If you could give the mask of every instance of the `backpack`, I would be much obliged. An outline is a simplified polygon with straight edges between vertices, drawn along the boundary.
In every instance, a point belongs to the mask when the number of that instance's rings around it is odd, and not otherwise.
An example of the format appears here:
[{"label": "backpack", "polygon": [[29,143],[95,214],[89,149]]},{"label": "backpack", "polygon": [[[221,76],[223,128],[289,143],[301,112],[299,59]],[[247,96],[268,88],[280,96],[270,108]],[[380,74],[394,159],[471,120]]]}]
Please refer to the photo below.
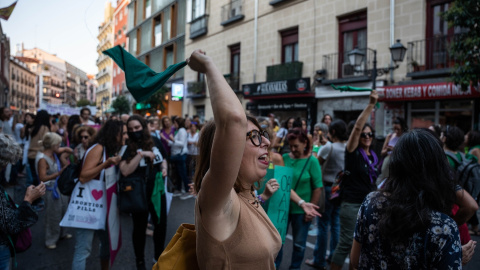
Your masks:
[{"label": "backpack", "polygon": [[79,165],[83,162],[81,160],[78,164],[73,162],[68,165],[60,175],[57,181],[57,185],[59,190],[61,194],[68,196],[70,196],[74,188],[78,181],[78,179],[81,169],[81,165]]},{"label": "backpack", "polygon": [[336,206],[340,206],[341,202],[341,184],[343,180],[346,176],[350,175],[350,172],[347,170],[343,170],[339,172],[338,172],[335,178],[335,180],[333,184],[331,189],[330,200],[331,203]]},{"label": "backpack", "polygon": [[480,164],[474,159],[469,159],[461,152],[461,161],[458,160],[456,155],[450,152],[446,151],[446,155],[452,160],[454,161],[456,169],[456,175],[459,183],[461,187],[465,190],[477,201],[479,197],[480,189]]}]

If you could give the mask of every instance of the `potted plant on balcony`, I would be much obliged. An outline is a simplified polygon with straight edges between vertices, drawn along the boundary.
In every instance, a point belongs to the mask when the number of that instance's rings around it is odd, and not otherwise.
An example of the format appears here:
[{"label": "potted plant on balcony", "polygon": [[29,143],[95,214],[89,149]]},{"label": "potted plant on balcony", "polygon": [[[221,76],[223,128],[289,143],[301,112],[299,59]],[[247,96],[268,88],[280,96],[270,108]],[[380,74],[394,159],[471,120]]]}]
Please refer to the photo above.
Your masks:
[{"label": "potted plant on balcony", "polygon": [[423,65],[419,65],[417,61],[415,60],[414,59],[411,63],[413,69],[413,73],[414,72],[424,71],[425,70],[425,66]]}]

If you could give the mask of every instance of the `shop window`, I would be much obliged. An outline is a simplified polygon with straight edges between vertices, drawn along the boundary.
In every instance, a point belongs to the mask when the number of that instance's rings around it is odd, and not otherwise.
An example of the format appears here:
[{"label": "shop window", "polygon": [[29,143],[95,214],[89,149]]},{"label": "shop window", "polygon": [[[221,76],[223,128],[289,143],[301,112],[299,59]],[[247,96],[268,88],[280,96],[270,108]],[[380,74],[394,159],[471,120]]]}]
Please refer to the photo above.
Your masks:
[{"label": "shop window", "polygon": [[473,104],[471,100],[444,100],[440,101],[412,102],[408,104],[409,108],[409,128],[427,128],[435,124],[439,124],[442,126],[450,125],[459,127],[465,132],[469,131],[473,125]]},{"label": "shop window", "polygon": [[282,63],[287,63],[294,62],[298,61],[298,28],[290,30],[284,31],[283,31],[279,34],[281,34],[282,50]]},{"label": "shop window", "polygon": [[339,28],[339,35],[338,74],[340,74],[339,78],[342,77],[355,75],[354,72],[354,68],[350,64],[348,59],[347,54],[351,51],[356,47],[361,50],[365,50],[366,55],[367,41],[367,15],[366,11],[362,11],[354,14],[338,18]]}]

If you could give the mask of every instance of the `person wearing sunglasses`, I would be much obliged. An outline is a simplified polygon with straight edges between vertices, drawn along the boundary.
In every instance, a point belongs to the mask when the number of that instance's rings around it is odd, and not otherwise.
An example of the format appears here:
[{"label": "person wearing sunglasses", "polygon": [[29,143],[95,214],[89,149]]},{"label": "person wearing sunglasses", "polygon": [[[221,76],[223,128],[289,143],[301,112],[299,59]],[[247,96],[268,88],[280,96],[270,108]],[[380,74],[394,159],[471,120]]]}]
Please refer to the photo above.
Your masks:
[{"label": "person wearing sunglasses", "polygon": [[338,244],[332,257],[331,270],[341,270],[346,258],[350,253],[357,214],[360,207],[365,197],[371,192],[376,190],[376,185],[377,171],[376,166],[378,162],[377,156],[371,147],[374,137],[374,129],[366,122],[372,111],[377,101],[378,97],[376,90],[372,90],[369,97],[369,103],[359,116],[356,121],[353,128],[346,145],[345,158],[345,175],[342,180],[340,187],[341,192],[340,221],[340,235]]},{"label": "person wearing sunglasses", "polygon": [[76,132],[76,141],[79,144],[75,147],[74,152],[74,156],[77,161],[81,160],[83,157],[89,146],[91,141],[95,135],[96,131],[93,127],[89,126],[81,126],[76,129],[75,134]]},{"label": "person wearing sunglasses", "polygon": [[[240,102],[210,57],[200,50],[195,50],[187,61],[192,70],[206,75],[209,94],[214,117],[214,121],[209,121],[202,129],[198,142],[199,152],[194,180],[197,195],[195,207],[196,252],[199,269],[275,269],[274,260],[282,244],[280,235],[261,206],[257,196],[254,194],[255,184],[264,178],[269,164],[268,148],[271,143],[267,132],[263,131],[255,118],[246,116],[244,109]],[[279,188],[278,184],[273,187],[274,191]]]}]

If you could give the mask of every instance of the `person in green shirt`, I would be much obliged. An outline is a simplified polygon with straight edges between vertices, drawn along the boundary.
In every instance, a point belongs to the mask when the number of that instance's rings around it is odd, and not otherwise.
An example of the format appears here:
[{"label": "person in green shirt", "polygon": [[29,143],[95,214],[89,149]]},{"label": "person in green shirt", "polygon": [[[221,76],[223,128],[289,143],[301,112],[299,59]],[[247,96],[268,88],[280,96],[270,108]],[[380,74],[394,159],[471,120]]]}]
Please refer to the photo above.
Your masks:
[{"label": "person in green shirt", "polygon": [[[315,216],[321,216],[317,211],[319,202],[321,198],[321,188],[323,188],[321,169],[318,160],[310,156],[311,144],[309,139],[303,128],[294,128],[288,132],[287,137],[291,152],[283,155],[285,166],[293,168],[292,187],[290,199],[289,222],[292,227],[293,242],[292,261],[291,259],[290,269],[300,268],[303,261],[308,233],[309,226]],[[275,263],[277,268],[280,266],[283,255],[283,247],[277,256]]]}]

